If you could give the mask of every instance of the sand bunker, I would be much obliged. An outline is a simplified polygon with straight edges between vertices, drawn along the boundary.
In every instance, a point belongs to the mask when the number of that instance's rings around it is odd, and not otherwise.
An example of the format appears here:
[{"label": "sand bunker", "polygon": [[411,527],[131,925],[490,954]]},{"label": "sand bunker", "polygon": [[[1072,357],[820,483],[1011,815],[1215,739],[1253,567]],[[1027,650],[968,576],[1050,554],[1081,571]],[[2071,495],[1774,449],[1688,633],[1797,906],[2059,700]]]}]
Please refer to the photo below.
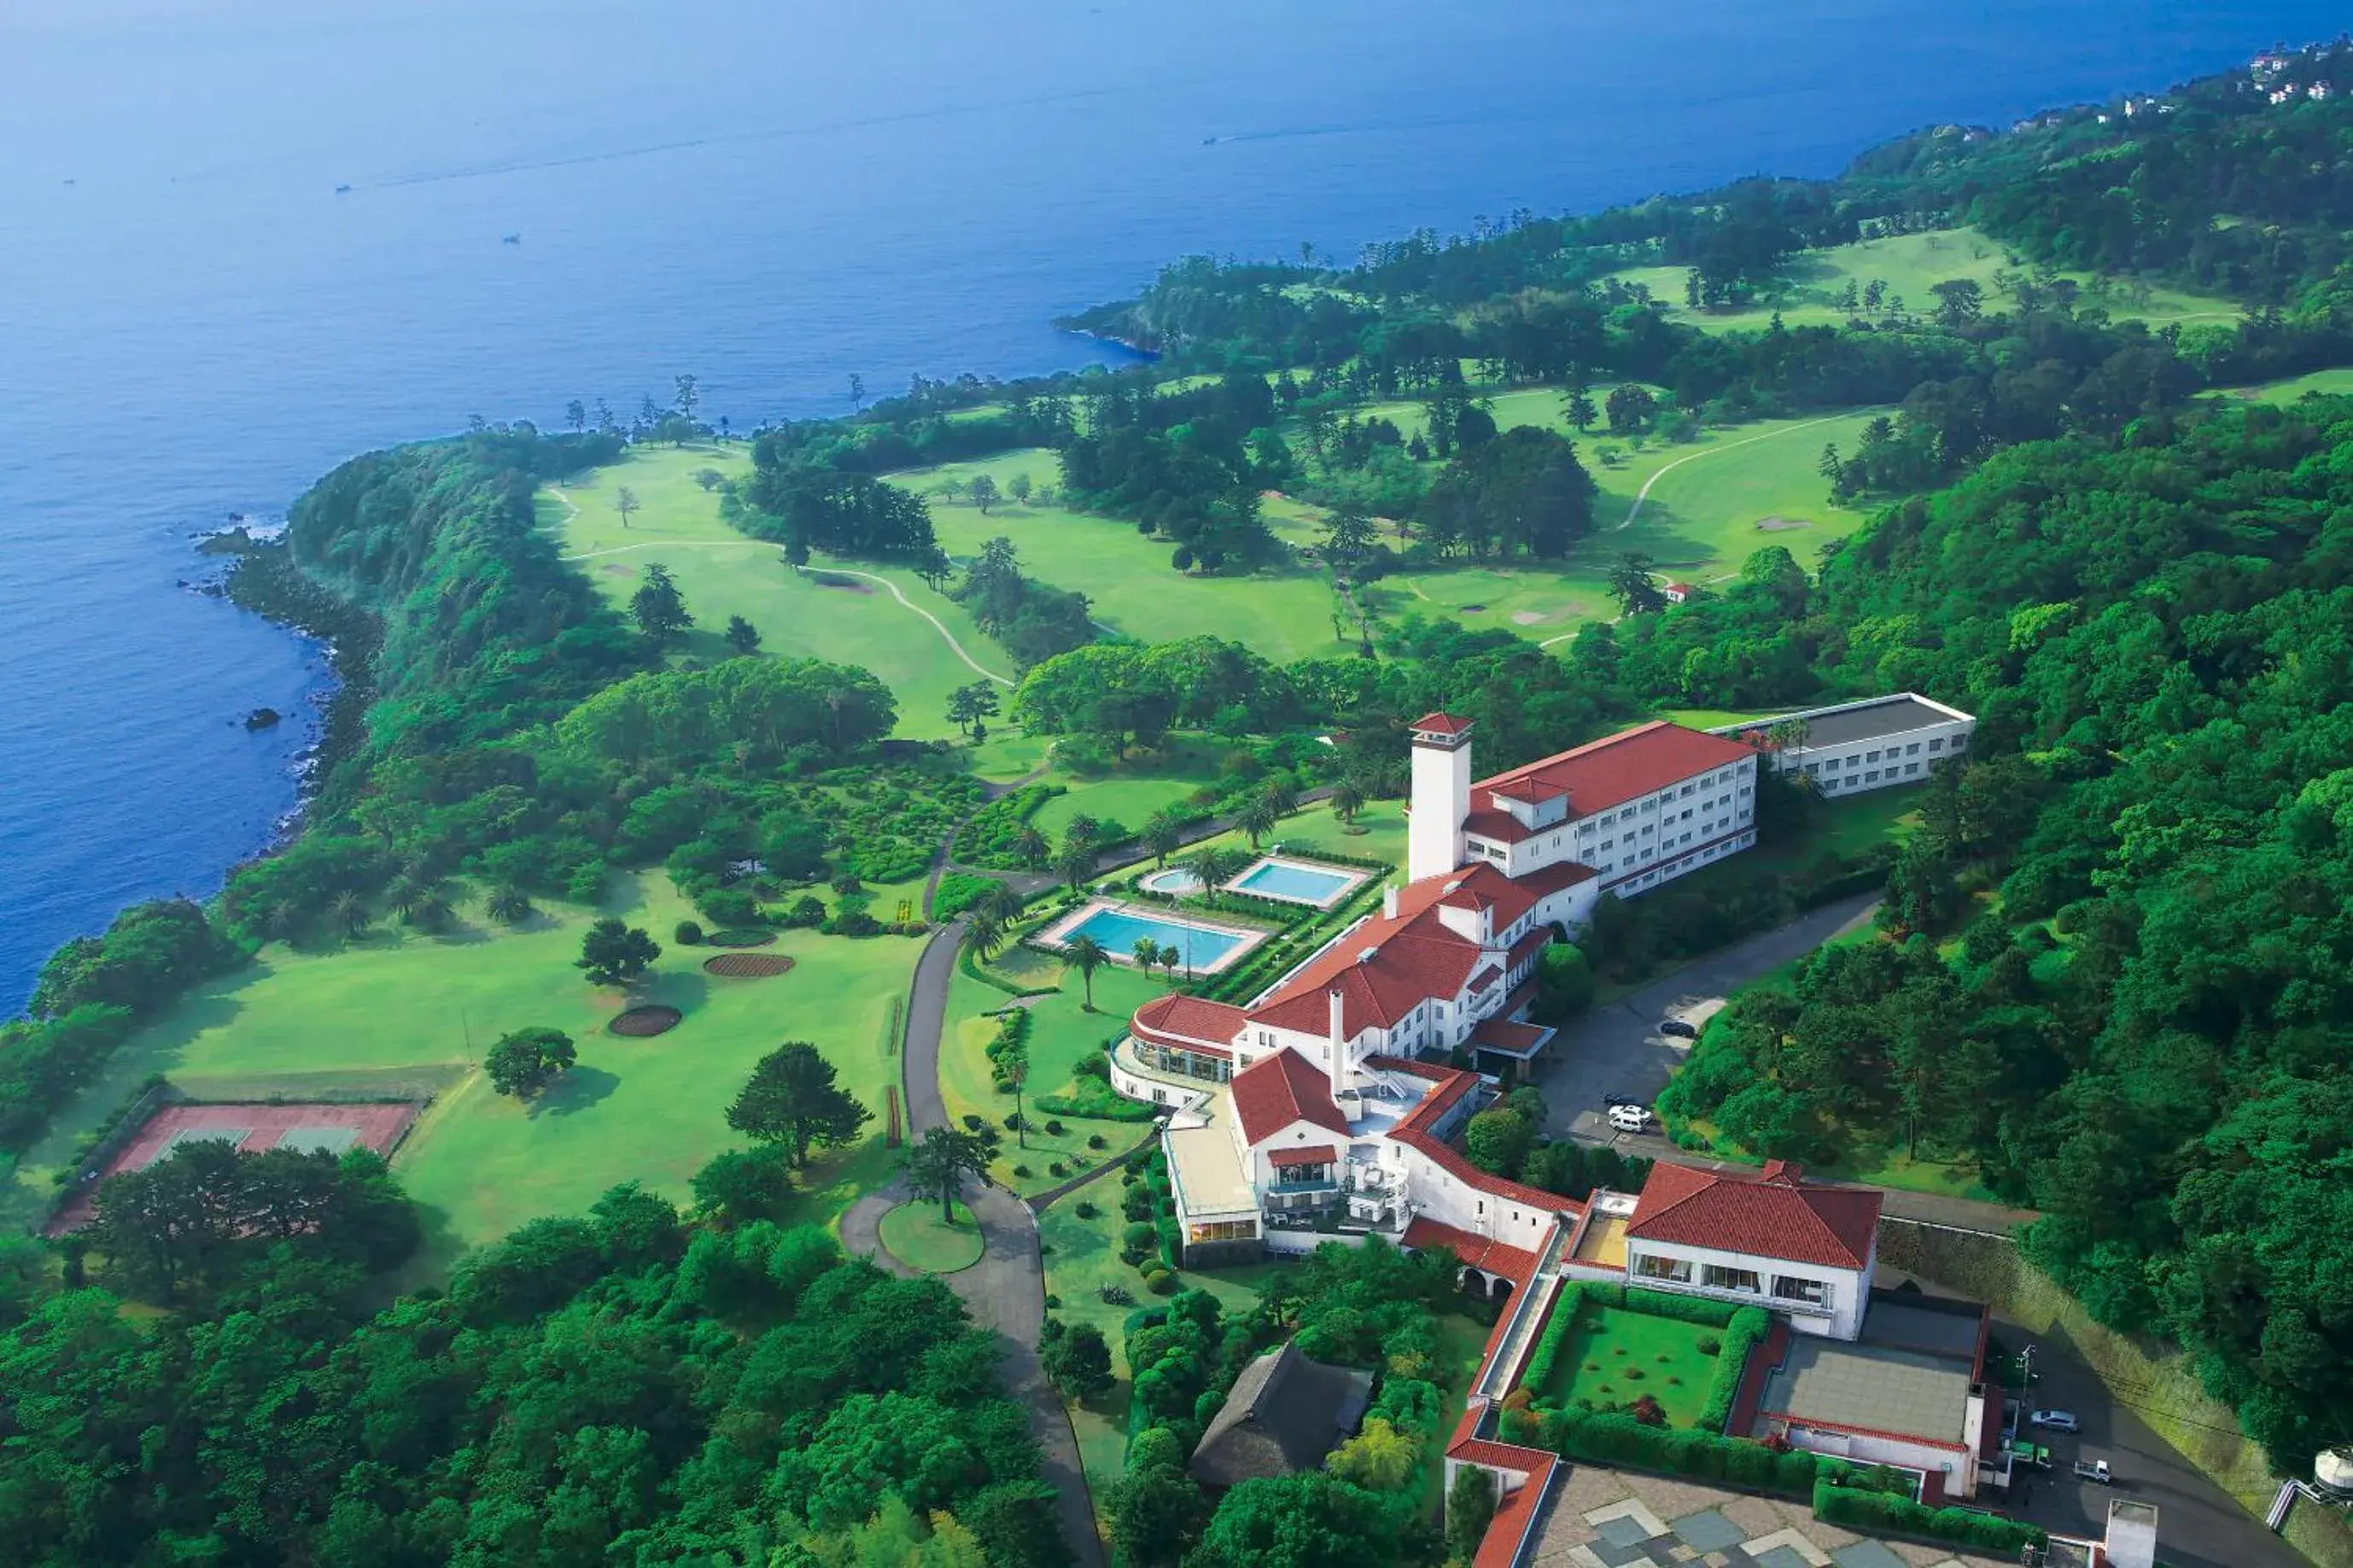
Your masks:
[{"label": "sand bunker", "polygon": [[1810,522],[1805,520],[1786,518],[1776,515],[1760,519],[1755,525],[1758,531],[1771,532],[1802,530],[1811,526]]},{"label": "sand bunker", "polygon": [[785,955],[751,952],[731,952],[716,955],[705,961],[702,967],[706,973],[717,976],[732,978],[765,978],[782,974],[790,971],[796,961]]},{"label": "sand bunker", "polygon": [[659,1005],[649,1005],[630,1008],[616,1016],[608,1024],[608,1031],[614,1035],[630,1037],[649,1037],[668,1032],[682,1020],[682,1014],[678,1008]]}]

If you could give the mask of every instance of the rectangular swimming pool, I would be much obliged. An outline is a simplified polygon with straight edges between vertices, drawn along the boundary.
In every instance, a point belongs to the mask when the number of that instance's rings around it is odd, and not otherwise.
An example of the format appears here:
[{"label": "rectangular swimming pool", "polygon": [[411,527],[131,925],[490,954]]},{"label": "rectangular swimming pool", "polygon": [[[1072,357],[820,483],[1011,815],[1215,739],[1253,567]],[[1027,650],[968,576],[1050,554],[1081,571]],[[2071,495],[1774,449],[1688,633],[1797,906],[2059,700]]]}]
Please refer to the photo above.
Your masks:
[{"label": "rectangular swimming pool", "polygon": [[1055,930],[1049,940],[1054,945],[1066,945],[1082,934],[1092,939],[1118,961],[1134,964],[1135,943],[1147,938],[1165,949],[1173,947],[1182,955],[1181,963],[1196,974],[1218,969],[1225,961],[1261,941],[1261,933],[1233,929],[1204,926],[1163,916],[1103,904],[1092,909],[1073,922]]},{"label": "rectangular swimming pool", "polygon": [[1271,858],[1261,861],[1228,886],[1233,889],[1287,901],[1327,907],[1366,878],[1366,874]]}]

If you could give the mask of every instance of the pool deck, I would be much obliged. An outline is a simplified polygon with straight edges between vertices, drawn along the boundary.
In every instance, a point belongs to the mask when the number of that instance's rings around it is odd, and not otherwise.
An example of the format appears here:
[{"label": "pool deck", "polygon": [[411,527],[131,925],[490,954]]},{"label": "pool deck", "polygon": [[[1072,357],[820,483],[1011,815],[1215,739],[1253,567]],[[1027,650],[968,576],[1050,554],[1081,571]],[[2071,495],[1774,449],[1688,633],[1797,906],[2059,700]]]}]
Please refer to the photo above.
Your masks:
[{"label": "pool deck", "polygon": [[[1368,870],[1318,861],[1307,858],[1271,853],[1259,858],[1234,878],[1221,885],[1221,890],[1328,910],[1348,897],[1374,875]],[[1318,899],[1249,887],[1248,880],[1271,868],[1286,868],[1318,876],[1342,879],[1327,896]]]},{"label": "pool deck", "polygon": [[[1145,922],[1240,939],[1235,946],[1208,963],[1193,965],[1190,972],[1197,978],[1217,974],[1240,962],[1276,932],[1254,927],[1222,923],[1169,913],[1155,905],[1128,903],[1115,899],[1095,898],[1037,934],[1033,939],[1039,946],[1059,951],[1069,946],[1069,936],[1096,915],[1108,910]],[[1106,946],[1112,962],[1134,967],[1135,960],[1133,951]]]}]

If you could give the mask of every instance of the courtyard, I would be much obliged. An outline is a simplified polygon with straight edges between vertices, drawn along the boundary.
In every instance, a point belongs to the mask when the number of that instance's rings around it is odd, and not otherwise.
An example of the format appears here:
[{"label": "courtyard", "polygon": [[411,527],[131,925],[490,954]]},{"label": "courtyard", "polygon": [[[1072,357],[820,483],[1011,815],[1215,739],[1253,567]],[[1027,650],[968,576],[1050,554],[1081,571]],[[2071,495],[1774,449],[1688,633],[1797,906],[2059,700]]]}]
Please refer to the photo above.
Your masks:
[{"label": "courtyard", "polygon": [[1725,1331],[1588,1300],[1583,1302],[1537,1396],[1569,1409],[1588,1401],[1595,1409],[1630,1405],[1646,1395],[1655,1398],[1671,1426],[1688,1429],[1696,1426],[1722,1361],[1703,1344],[1720,1345]]}]

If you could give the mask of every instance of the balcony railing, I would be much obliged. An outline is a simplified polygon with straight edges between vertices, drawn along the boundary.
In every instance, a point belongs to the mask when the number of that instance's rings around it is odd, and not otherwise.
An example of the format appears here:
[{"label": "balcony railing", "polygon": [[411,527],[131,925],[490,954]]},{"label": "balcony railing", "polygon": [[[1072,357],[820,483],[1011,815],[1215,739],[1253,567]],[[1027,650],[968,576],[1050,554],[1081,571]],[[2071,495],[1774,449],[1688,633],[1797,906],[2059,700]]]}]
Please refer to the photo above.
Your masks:
[{"label": "balcony railing", "polygon": [[1805,1315],[1829,1317],[1836,1315],[1835,1303],[1808,1301],[1801,1299],[1771,1295],[1761,1291],[1750,1291],[1648,1275],[1630,1270],[1624,1276],[1630,1286],[1672,1291],[1732,1303],[1760,1306],[1770,1310]]}]

